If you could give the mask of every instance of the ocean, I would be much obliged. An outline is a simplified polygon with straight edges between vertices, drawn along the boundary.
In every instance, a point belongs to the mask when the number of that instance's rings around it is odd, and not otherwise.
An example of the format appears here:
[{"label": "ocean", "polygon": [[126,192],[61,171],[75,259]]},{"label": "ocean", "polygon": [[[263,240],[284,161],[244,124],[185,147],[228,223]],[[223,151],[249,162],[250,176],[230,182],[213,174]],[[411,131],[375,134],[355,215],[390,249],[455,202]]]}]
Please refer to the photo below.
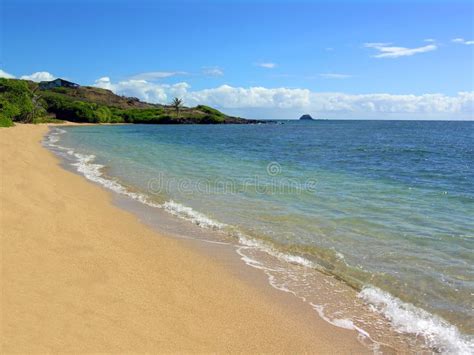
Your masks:
[{"label": "ocean", "polygon": [[233,244],[242,261],[265,272],[274,287],[293,294],[311,305],[318,314],[335,325],[358,330],[360,338],[375,350],[385,345],[408,349],[431,350],[447,353],[474,353],[474,122],[396,121],[282,121],[278,124],[232,125],[149,125],[77,126],[52,128],[44,144],[62,157],[66,166],[109,189],[142,203],[162,214],[173,215],[177,223],[198,225],[210,239]]}]

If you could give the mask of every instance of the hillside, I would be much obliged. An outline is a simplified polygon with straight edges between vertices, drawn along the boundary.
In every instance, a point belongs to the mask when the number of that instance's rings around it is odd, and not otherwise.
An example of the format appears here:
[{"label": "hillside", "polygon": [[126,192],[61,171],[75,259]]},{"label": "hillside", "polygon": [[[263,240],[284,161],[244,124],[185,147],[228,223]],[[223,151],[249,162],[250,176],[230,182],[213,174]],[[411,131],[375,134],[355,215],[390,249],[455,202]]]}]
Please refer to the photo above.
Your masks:
[{"label": "hillside", "polygon": [[56,119],[77,122],[100,123],[136,123],[159,124],[243,124],[254,123],[258,121],[229,116],[211,107],[201,105],[194,107],[181,107],[178,113],[175,107],[168,105],[152,104],[141,101],[137,98],[116,95],[112,91],[95,87],[81,86],[76,88],[62,87],[47,89],[42,89],[38,83],[22,80],[1,78],[0,83],[0,125],[10,125],[12,121],[34,122],[40,120],[52,120]]}]

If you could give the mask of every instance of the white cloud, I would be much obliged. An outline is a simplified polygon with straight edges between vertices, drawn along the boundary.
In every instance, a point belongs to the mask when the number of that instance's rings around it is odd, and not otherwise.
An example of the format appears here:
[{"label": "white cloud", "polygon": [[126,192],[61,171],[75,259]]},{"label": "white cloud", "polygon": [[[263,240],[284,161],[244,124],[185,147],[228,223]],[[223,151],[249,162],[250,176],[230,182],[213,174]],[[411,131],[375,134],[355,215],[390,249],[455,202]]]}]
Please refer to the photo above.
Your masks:
[{"label": "white cloud", "polygon": [[433,43],[437,42],[435,41],[437,40],[430,38],[426,38],[428,39],[424,39],[424,42]]},{"label": "white cloud", "polygon": [[95,81],[94,86],[105,89],[115,91],[118,93],[116,89],[116,85],[113,85],[111,81],[110,77],[105,76],[100,78]]},{"label": "white cloud", "polygon": [[192,106],[200,104],[205,104],[219,108],[229,113],[242,115],[246,117],[283,118],[297,117],[302,112],[314,113],[318,117],[369,118],[425,118],[474,119],[474,92],[461,92],[453,96],[438,94],[408,95],[395,95],[383,93],[366,94],[322,93],[303,89],[252,87],[243,88],[224,85],[214,88],[193,91],[187,83],[179,83],[171,85],[156,83],[151,83],[144,80],[130,80],[114,83],[106,76],[95,81],[95,86],[112,90],[118,94],[138,97],[143,100],[156,103],[169,103],[173,97],[177,96],[184,99],[186,105]]},{"label": "white cloud", "polygon": [[155,72],[148,72],[137,74],[131,77],[130,78],[130,79],[135,80],[143,80],[152,81],[170,77],[183,75],[187,75],[187,73],[182,71],[164,72],[166,71],[159,71]]},{"label": "white cloud", "polygon": [[228,108],[257,107],[286,108],[305,108],[318,112],[375,113],[474,113],[474,92],[466,93],[460,93],[456,96],[448,96],[440,94],[408,95],[374,94],[362,94],[358,95],[341,93],[319,93],[304,89],[296,89],[278,88],[270,89],[261,87],[237,88],[224,85],[217,88],[191,92],[187,93],[186,100],[196,103],[204,102]]},{"label": "white cloud", "polygon": [[254,65],[264,68],[269,69],[273,69],[277,67],[277,64],[272,62],[259,62],[261,63],[257,63]]},{"label": "white cloud", "polygon": [[238,87],[234,87],[227,85],[223,85],[216,88],[188,92],[185,97],[185,101],[193,105],[195,104],[204,103],[224,108],[283,108],[304,107],[310,105],[310,90],[306,89],[273,88],[255,87],[244,88]]},{"label": "white cloud", "polygon": [[95,81],[94,86],[110,90],[118,94],[123,95],[137,97],[144,101],[155,103],[168,103],[174,97],[184,97],[189,87],[188,83],[179,83],[171,85],[167,84],[154,83],[144,80],[131,79],[114,83],[113,83],[109,77],[102,77]]},{"label": "white cloud", "polygon": [[457,43],[467,45],[474,45],[474,40],[472,40],[466,41],[465,39],[461,38],[454,38],[456,39],[452,39],[453,44],[454,43]]},{"label": "white cloud", "polygon": [[224,71],[221,68],[217,67],[203,67],[202,70],[203,74],[209,76],[222,76],[224,75]]},{"label": "white cloud", "polygon": [[435,50],[438,48],[436,44],[430,44],[425,46],[413,48],[400,47],[392,46],[391,43],[365,43],[363,47],[376,49],[379,53],[372,57],[379,58],[396,58],[404,56],[411,56],[419,53],[423,53]]},{"label": "white cloud", "polygon": [[50,73],[48,72],[43,71],[41,72],[36,72],[30,75],[24,75],[20,77],[20,79],[27,80],[36,81],[34,82],[46,81],[50,81],[55,79],[56,77]]},{"label": "white cloud", "polygon": [[1,69],[0,70],[0,78],[4,78],[11,79],[16,77],[14,76],[13,75],[6,72]]},{"label": "white cloud", "polygon": [[353,76],[348,74],[332,73],[322,73],[318,76],[328,79],[346,79],[351,77]]}]

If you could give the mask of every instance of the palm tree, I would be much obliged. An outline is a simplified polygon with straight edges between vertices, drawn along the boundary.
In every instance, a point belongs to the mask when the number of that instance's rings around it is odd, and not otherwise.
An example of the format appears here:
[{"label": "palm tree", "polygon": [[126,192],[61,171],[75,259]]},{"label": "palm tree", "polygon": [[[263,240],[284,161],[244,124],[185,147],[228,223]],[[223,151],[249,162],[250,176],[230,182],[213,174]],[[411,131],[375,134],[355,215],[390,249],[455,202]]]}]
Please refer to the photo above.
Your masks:
[{"label": "palm tree", "polygon": [[179,117],[180,110],[183,105],[183,100],[179,99],[180,98],[175,97],[172,102],[171,105],[175,108],[178,119]]}]

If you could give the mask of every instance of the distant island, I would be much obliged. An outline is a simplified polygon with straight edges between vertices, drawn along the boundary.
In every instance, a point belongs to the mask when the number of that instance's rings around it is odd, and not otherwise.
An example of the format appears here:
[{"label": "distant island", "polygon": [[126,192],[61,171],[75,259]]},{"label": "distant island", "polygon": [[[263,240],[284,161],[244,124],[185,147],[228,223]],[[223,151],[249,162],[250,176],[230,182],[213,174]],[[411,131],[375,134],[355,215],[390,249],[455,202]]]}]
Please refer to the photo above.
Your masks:
[{"label": "distant island", "polygon": [[92,123],[130,123],[153,124],[244,124],[259,123],[263,121],[245,119],[227,115],[209,106],[201,105],[194,107],[184,107],[182,99],[176,98],[168,105],[156,104],[141,101],[137,98],[116,95],[112,91],[100,88],[88,86],[82,86],[60,78],[50,81],[38,83],[26,80],[0,78],[0,126],[11,126],[14,122],[35,123],[65,121]]},{"label": "distant island", "polygon": [[299,119],[300,120],[315,120],[310,116],[312,115],[306,114],[302,115]]}]

